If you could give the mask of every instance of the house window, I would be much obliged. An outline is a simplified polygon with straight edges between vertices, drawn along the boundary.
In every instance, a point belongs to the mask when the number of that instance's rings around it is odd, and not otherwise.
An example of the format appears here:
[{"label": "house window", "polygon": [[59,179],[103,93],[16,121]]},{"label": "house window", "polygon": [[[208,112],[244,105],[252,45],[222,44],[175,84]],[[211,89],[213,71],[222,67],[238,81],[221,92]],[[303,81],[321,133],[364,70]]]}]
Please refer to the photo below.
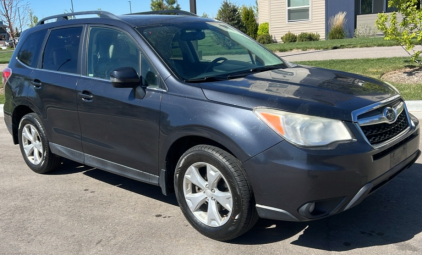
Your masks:
[{"label": "house window", "polygon": [[360,8],[360,14],[373,14],[386,12],[390,12],[397,11],[397,8],[393,7],[388,7],[388,0],[355,0],[357,1]]},{"label": "house window", "polygon": [[310,20],[310,1],[312,0],[288,0],[287,3],[287,10],[288,22]]}]

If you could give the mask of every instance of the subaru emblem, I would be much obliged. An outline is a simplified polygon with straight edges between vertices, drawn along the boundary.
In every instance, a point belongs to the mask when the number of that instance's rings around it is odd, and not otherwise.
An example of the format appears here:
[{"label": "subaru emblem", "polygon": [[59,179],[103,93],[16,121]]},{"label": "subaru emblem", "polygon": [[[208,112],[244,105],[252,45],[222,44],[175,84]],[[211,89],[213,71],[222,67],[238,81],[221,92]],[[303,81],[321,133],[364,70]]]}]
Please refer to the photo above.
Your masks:
[{"label": "subaru emblem", "polygon": [[386,107],[384,110],[384,116],[390,123],[395,121],[396,119],[396,111],[390,107]]}]

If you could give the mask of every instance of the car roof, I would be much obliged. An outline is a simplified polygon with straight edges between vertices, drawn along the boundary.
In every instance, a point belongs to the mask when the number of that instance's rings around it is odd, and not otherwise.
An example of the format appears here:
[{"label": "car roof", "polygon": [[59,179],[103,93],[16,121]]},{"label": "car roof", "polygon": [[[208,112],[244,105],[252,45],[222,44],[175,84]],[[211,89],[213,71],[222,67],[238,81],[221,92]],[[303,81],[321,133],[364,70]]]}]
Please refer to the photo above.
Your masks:
[{"label": "car roof", "polygon": [[[60,25],[68,21],[72,21],[72,23],[85,23],[87,18],[86,19],[86,15],[92,15],[87,19],[98,19],[103,21],[110,20],[119,20],[134,27],[151,26],[157,24],[171,24],[195,22],[201,21],[206,22],[214,21],[213,19],[205,18],[200,17],[194,14],[185,11],[177,10],[166,10],[160,11],[145,12],[122,15],[118,16],[108,12],[102,11],[90,11],[71,13],[67,13],[51,16],[44,18],[37,23],[37,25],[50,24],[54,23],[54,21],[60,23]],[[55,20],[52,22],[48,21]]]},{"label": "car roof", "polygon": [[215,20],[207,18],[197,17],[199,16],[176,15],[157,15],[151,14],[153,15],[137,14],[131,14],[127,15],[123,15],[119,16],[122,20],[134,26],[135,27],[152,26],[156,24],[171,24],[197,22],[199,21],[204,22],[210,22]]}]

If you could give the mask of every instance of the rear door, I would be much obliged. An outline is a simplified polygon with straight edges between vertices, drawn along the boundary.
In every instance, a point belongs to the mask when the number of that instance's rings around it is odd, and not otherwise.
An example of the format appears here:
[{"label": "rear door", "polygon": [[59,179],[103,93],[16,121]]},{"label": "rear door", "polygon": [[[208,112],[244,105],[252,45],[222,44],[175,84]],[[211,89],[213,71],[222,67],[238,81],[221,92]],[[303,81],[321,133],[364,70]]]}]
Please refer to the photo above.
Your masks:
[{"label": "rear door", "polygon": [[[159,122],[161,95],[162,91],[159,84],[161,80],[157,72],[143,53],[139,46],[131,36],[124,31],[109,27],[93,26],[89,28],[88,38],[86,75],[82,77],[77,87],[78,93],[78,103],[79,117],[82,134],[82,143],[85,156],[86,164],[97,167],[147,182],[156,183],[158,156]],[[110,81],[110,71],[120,67],[133,67],[142,78],[142,83],[146,88],[146,96],[141,99],[136,97],[136,88],[114,88]]]},{"label": "rear door", "polygon": [[[63,27],[50,30],[38,68],[31,73],[30,89],[27,96],[40,112],[49,141],[53,144],[53,148],[60,147],[64,149],[70,149],[82,152],[81,139],[81,134],[78,117],[76,98],[76,85],[80,77],[80,64],[78,60],[83,29],[83,26],[74,26],[70,27]],[[71,158],[82,163],[83,157]],[[79,156],[84,155],[80,153]]]}]

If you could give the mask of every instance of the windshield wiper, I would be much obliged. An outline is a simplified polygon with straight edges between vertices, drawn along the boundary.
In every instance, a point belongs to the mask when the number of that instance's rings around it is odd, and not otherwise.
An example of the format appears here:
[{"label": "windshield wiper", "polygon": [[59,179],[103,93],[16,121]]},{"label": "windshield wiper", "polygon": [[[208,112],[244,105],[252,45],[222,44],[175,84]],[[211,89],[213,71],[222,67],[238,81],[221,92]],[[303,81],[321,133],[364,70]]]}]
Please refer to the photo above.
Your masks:
[{"label": "windshield wiper", "polygon": [[207,77],[199,78],[189,79],[185,80],[185,82],[192,83],[208,82],[213,81],[217,81],[226,80],[228,79],[227,76],[205,76]]},{"label": "windshield wiper", "polygon": [[278,65],[262,66],[253,68],[238,72],[236,72],[232,74],[228,74],[227,77],[228,79],[232,79],[244,77],[253,73],[271,70],[278,69],[286,66],[283,64],[276,64]]},{"label": "windshield wiper", "polygon": [[277,65],[262,66],[254,68],[249,69],[250,72],[260,72],[270,70],[278,69],[286,66],[284,65],[286,64],[275,64]]},{"label": "windshield wiper", "polygon": [[240,78],[248,75],[252,73],[260,72],[265,71],[277,69],[281,68],[286,67],[285,64],[275,64],[277,65],[263,66],[257,67],[240,71],[235,72],[231,74],[228,74],[216,76],[208,76],[201,78],[188,79],[184,82],[193,83],[207,82],[214,81],[218,81],[232,79]]}]

